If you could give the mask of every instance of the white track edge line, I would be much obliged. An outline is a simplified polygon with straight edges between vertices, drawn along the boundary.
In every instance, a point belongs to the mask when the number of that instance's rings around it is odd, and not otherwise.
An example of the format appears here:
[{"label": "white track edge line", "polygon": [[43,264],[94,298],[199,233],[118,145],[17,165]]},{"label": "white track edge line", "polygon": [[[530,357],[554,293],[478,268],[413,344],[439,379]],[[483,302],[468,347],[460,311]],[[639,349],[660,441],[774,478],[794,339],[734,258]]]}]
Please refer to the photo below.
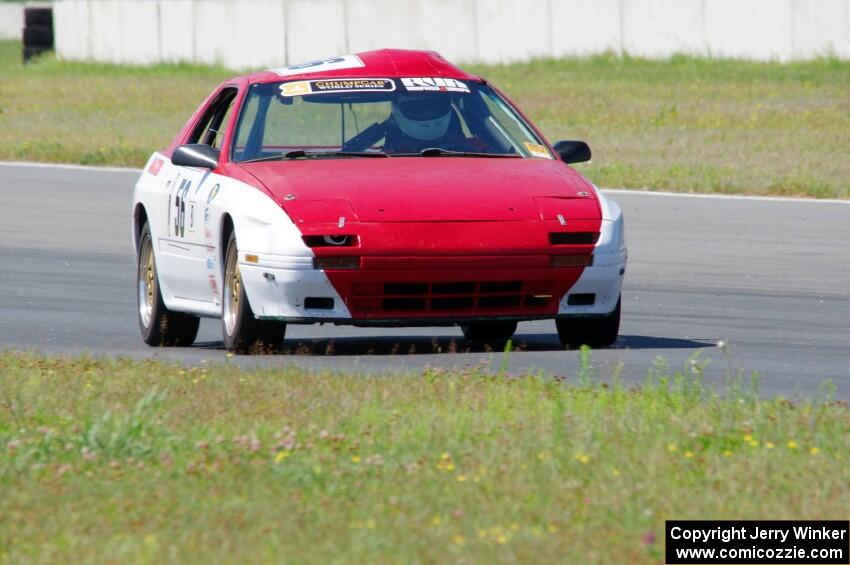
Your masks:
[{"label": "white track edge line", "polygon": [[[629,189],[617,188],[600,188],[604,193],[609,194],[652,196],[662,196],[727,200],[745,200],[752,201],[829,204],[850,204],[850,200],[784,197],[722,194],[706,193],[678,192],[659,190]],[[0,161],[0,166],[28,168],[47,168],[73,170],[81,170],[97,172],[108,172],[125,173],[129,172],[140,173],[143,169],[128,167],[112,167],[71,164],[16,161]]]},{"label": "white track edge line", "polygon": [[43,168],[92,171],[97,172],[131,172],[140,173],[143,169],[130,167],[98,166],[74,164],[33,162],[0,161],[0,166],[27,168]]},{"label": "white track edge line", "polygon": [[601,188],[600,190],[607,194],[683,197],[707,199],[728,200],[738,200],[776,202],[805,203],[828,204],[850,204],[850,200],[830,199],[819,199],[807,197],[788,197],[766,196],[722,194],[708,193],[678,192],[659,190],[631,189],[615,188]]}]

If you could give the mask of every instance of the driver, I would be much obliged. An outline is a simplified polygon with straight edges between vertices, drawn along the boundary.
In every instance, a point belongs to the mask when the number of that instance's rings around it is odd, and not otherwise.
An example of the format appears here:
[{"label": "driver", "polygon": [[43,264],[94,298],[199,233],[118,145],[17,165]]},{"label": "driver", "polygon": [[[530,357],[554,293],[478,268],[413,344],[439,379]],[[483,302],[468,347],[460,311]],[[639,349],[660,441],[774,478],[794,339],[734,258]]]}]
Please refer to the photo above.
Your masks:
[{"label": "driver", "polygon": [[428,148],[438,148],[454,151],[468,151],[473,150],[469,141],[463,133],[460,122],[451,104],[452,97],[446,94],[432,93],[420,95],[403,95],[393,98],[390,118],[386,121],[385,151],[393,153],[417,153]]}]

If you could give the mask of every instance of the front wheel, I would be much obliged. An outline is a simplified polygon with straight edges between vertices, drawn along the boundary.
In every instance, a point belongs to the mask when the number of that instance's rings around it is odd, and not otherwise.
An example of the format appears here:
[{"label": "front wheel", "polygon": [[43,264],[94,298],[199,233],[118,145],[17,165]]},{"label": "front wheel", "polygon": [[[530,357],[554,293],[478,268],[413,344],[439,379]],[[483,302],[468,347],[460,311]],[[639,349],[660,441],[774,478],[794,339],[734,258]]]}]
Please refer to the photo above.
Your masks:
[{"label": "front wheel", "polygon": [[615,343],[618,337],[621,311],[621,298],[618,298],[618,302],[613,312],[603,318],[572,318],[556,319],[556,326],[561,343],[573,349],[585,344],[595,348],[607,347]]},{"label": "front wheel", "polygon": [[226,250],[223,295],[223,338],[225,348],[231,351],[243,353],[248,352],[273,352],[282,348],[286,328],[286,324],[282,322],[256,319],[252,310],[243,286],[238,261],[238,250],[235,234],[231,232]]},{"label": "front wheel", "polygon": [[517,321],[493,321],[491,322],[479,322],[461,326],[461,330],[467,339],[480,341],[495,340],[497,341],[506,340],[512,337],[517,330]]},{"label": "front wheel", "polygon": [[143,339],[150,346],[191,346],[197,335],[200,319],[195,316],[169,310],[164,304],[160,290],[149,224],[145,223],[141,231],[137,269],[138,322]]}]

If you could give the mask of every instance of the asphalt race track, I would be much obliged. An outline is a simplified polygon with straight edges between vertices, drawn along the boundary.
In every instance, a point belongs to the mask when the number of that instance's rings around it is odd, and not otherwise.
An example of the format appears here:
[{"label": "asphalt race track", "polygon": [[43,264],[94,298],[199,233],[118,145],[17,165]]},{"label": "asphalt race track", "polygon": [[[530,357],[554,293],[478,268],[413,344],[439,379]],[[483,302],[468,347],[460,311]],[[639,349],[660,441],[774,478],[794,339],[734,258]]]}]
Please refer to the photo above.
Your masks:
[{"label": "asphalt race track", "polygon": [[[641,382],[659,357],[680,368],[695,354],[708,361],[705,379],[722,387],[729,373],[759,371],[762,395],[816,396],[828,378],[835,384],[837,397],[850,399],[850,202],[708,197],[611,191],[624,210],[630,255],[624,291],[621,336],[615,348],[593,352],[592,363],[599,375],[607,378],[616,370],[627,383]],[[203,320],[196,346],[184,349],[149,348],[140,340],[135,311],[135,261],[130,238],[130,199],[138,171],[0,163],[0,348],[25,349],[54,354],[88,354],[173,359],[193,364],[225,361],[218,320]],[[272,356],[235,356],[228,363],[285,365],[295,363],[304,367],[379,373],[427,367],[501,366],[502,356],[466,342],[458,328],[369,329],[318,325],[289,327],[286,344],[288,353]],[[560,348],[552,321],[520,324],[508,366],[513,374],[530,368],[574,378],[579,354]]]}]

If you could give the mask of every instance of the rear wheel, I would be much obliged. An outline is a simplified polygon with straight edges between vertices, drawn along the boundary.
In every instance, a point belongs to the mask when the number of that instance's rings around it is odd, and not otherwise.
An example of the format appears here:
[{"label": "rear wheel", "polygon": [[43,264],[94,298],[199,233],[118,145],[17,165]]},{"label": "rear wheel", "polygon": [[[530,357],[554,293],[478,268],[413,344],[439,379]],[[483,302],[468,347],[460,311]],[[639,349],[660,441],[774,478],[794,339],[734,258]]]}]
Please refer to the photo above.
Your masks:
[{"label": "rear wheel", "polygon": [[287,325],[283,322],[256,319],[252,310],[243,286],[238,261],[238,249],[235,234],[231,232],[226,250],[223,294],[223,337],[225,348],[235,352],[274,352],[282,347]]},{"label": "rear wheel", "polygon": [[200,321],[198,317],[183,313],[170,311],[165,305],[160,291],[152,241],[149,226],[146,222],[140,233],[140,239],[137,270],[138,304],[138,318],[140,330],[145,343],[152,346],[190,346],[196,338]]},{"label": "rear wheel", "polygon": [[491,322],[480,322],[461,326],[461,330],[467,339],[480,341],[493,340],[507,340],[513,336],[517,328],[517,321],[493,321]]},{"label": "rear wheel", "polygon": [[616,342],[619,331],[621,308],[621,301],[619,297],[615,310],[607,316],[600,318],[574,318],[556,319],[556,325],[559,337],[562,344],[571,348],[577,348],[585,344],[595,348],[608,347]]}]

